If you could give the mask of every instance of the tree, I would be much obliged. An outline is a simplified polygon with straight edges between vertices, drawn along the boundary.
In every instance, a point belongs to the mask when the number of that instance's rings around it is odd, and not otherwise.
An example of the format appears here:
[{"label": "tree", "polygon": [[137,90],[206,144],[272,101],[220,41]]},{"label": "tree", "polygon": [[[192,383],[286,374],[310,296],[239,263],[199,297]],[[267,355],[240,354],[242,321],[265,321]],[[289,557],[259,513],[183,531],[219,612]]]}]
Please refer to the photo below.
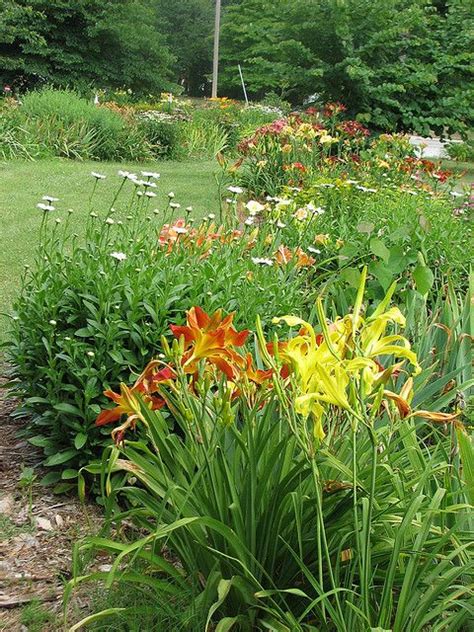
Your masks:
[{"label": "tree", "polygon": [[40,80],[59,85],[70,84],[74,85],[92,83],[101,86],[127,86],[138,92],[156,92],[171,87],[173,57],[153,25],[154,15],[150,0],[0,0],[4,4],[0,24],[0,70],[4,81],[17,81],[24,80],[30,85]]},{"label": "tree", "polygon": [[321,73],[318,62],[312,53],[297,37],[290,18],[291,4],[283,0],[242,0],[241,2],[230,5],[224,15],[221,40],[221,84],[231,93],[240,96],[240,80],[237,67],[241,64],[249,94],[253,97],[262,97],[267,91],[278,91],[283,98],[291,97],[296,101],[310,91],[314,81]]},{"label": "tree", "polygon": [[182,85],[188,94],[195,95],[201,95],[208,90],[208,83],[207,75],[211,72],[212,62],[212,38],[214,19],[214,5],[213,0],[182,0],[172,3],[167,0],[157,0],[155,7],[155,18],[157,30],[162,34],[176,58],[173,68],[175,80]]}]

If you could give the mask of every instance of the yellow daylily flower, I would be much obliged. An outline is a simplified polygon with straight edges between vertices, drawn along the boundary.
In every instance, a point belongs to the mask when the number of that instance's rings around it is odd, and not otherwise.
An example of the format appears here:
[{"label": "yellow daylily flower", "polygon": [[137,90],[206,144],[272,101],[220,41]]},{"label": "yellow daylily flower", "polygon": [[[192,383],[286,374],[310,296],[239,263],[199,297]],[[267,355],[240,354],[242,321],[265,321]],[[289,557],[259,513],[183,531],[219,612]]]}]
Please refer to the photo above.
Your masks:
[{"label": "yellow daylily flower", "polygon": [[[360,401],[351,401],[349,386],[352,380],[357,386],[357,393],[364,401],[386,384],[394,372],[399,370],[406,359],[414,368],[414,375],[421,371],[416,355],[411,349],[409,341],[400,334],[385,335],[389,324],[405,325],[405,318],[397,307],[387,308],[394,288],[390,288],[385,298],[370,317],[364,318],[361,314],[362,301],[366,275],[364,271],[353,313],[328,324],[323,309],[322,302],[318,300],[317,311],[322,333],[317,334],[311,324],[297,316],[288,315],[273,319],[274,323],[284,322],[291,327],[300,327],[300,334],[278,345],[279,356],[283,364],[291,368],[296,389],[295,410],[304,417],[312,416],[314,421],[314,436],[321,441],[324,437],[323,420],[329,405],[349,411],[356,417]],[[385,390],[385,397],[394,400],[400,405],[408,399],[412,382],[410,377],[400,396]],[[382,356],[394,356],[400,361],[384,368],[377,359]]]}]

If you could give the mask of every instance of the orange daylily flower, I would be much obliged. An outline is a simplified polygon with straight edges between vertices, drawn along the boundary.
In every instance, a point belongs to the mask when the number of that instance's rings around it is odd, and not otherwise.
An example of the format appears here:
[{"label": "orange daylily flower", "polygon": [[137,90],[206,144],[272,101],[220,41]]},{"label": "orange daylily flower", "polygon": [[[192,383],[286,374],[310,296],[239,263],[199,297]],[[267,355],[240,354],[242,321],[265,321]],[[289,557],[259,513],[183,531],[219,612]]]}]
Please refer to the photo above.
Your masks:
[{"label": "orange daylily flower", "polygon": [[315,263],[315,259],[302,250],[299,246],[295,252],[296,255],[298,259],[297,262],[297,267],[308,267],[314,264]]},{"label": "orange daylily flower", "polygon": [[253,359],[251,353],[247,353],[245,360],[245,366],[243,370],[248,380],[256,384],[260,385],[271,378],[273,373],[272,369],[265,370],[257,369],[253,366]]},{"label": "orange daylily flower", "polygon": [[230,380],[235,377],[237,367],[242,366],[243,362],[242,356],[235,352],[233,348],[243,346],[249,334],[248,330],[238,332],[232,325],[234,312],[222,319],[222,310],[217,310],[211,317],[199,307],[192,307],[187,313],[187,324],[183,326],[170,325],[171,329],[175,337],[179,339],[183,336],[185,349],[182,365],[186,373],[196,373],[198,361],[205,359],[219,368]]},{"label": "orange daylily flower", "polygon": [[283,265],[289,263],[296,255],[297,259],[296,267],[309,267],[315,263],[315,259],[306,253],[301,247],[297,247],[294,251],[283,245],[281,245],[278,249],[275,254],[275,258],[278,264]]},{"label": "orange daylily flower", "polygon": [[281,245],[278,249],[275,254],[275,258],[278,264],[282,265],[288,263],[292,260],[293,256],[293,252],[287,246]]},{"label": "orange daylily flower", "polygon": [[162,397],[151,394],[157,391],[156,386],[159,382],[164,382],[173,378],[174,374],[169,367],[165,367],[159,371],[155,371],[159,363],[158,361],[151,361],[144,370],[135,383],[131,388],[121,382],[120,387],[120,395],[109,389],[103,392],[106,396],[117,404],[116,408],[102,410],[99,414],[96,420],[96,426],[102,426],[120,420],[123,415],[132,416],[140,416],[140,402],[137,396],[141,396],[144,401],[149,405],[152,410],[156,410],[162,408],[166,402]]},{"label": "orange daylily flower", "polygon": [[120,385],[120,394],[118,394],[109,389],[104,391],[104,394],[118,405],[112,409],[107,409],[100,412],[96,420],[96,426],[101,426],[119,420],[125,414],[128,416],[135,415],[139,415],[140,411],[140,403],[136,395],[137,391],[135,387],[130,388],[122,382]]}]

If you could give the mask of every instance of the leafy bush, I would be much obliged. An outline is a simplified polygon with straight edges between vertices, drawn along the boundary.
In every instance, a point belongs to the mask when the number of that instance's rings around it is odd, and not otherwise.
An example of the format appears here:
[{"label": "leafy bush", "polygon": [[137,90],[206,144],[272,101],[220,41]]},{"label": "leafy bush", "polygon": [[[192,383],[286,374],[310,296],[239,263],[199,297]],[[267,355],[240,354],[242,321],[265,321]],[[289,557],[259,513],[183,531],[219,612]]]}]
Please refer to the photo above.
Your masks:
[{"label": "leafy bush", "polygon": [[309,95],[316,95],[322,100],[344,100],[353,116],[376,129],[387,131],[415,131],[427,136],[433,131],[440,135],[450,132],[468,133],[473,121],[472,101],[473,97],[470,74],[473,61],[473,36],[470,27],[470,5],[462,0],[443,2],[428,0],[387,0],[383,2],[356,0],[341,5],[340,0],[322,0],[318,2],[276,0],[272,2],[261,0],[242,0],[231,5],[224,14],[221,43],[223,66],[220,80],[230,97],[242,93],[237,65],[241,64],[250,98],[260,98],[270,90],[275,90],[294,103],[301,103]]},{"label": "leafy bush", "polygon": [[[165,202],[155,197],[152,178],[130,181],[125,173],[120,189],[109,210],[101,213],[91,210],[83,240],[71,234],[66,224],[59,224],[50,218],[49,203],[39,205],[44,208],[36,266],[26,273],[22,294],[16,303],[9,353],[17,380],[15,390],[24,397],[24,411],[33,415],[28,424],[30,441],[44,449],[47,466],[74,467],[89,461],[106,439],[92,427],[103,398],[103,388],[129,379],[130,374],[141,370],[144,361],[161,350],[160,338],[170,320],[176,320],[198,300],[207,310],[221,304],[228,310],[239,309],[241,324],[251,324],[260,311],[288,311],[311,299],[311,287],[304,289],[311,278],[294,266],[272,267],[251,262],[261,253],[264,244],[249,226],[244,233],[230,228],[217,228],[212,216],[193,229],[189,209],[186,214],[190,221],[176,219],[179,205],[169,195]],[[59,479],[56,473],[47,480]]]},{"label": "leafy bush", "polygon": [[454,197],[442,191],[434,193],[423,188],[400,186],[383,178],[379,182],[360,180],[365,184],[358,184],[349,178],[320,178],[312,185],[300,191],[285,189],[281,197],[266,202],[262,214],[281,225],[282,241],[287,242],[292,231],[297,231],[308,239],[316,233],[318,243],[313,246],[323,258],[335,257],[343,278],[353,289],[358,287],[358,266],[348,266],[348,262],[367,261],[375,257],[368,267],[379,284],[378,297],[402,274],[409,286],[412,282],[423,295],[434,287],[442,287],[447,274],[456,287],[466,287],[472,250],[472,215],[467,196],[454,191]]},{"label": "leafy bush", "polygon": [[185,136],[182,121],[174,119],[170,116],[166,118],[162,116],[156,116],[156,112],[145,113],[138,118],[139,129],[141,130],[149,144],[154,157],[163,159],[172,159],[176,160],[184,157],[186,152],[184,141]]},{"label": "leafy bush", "polygon": [[[328,324],[320,300],[317,304],[318,327],[289,315],[275,320],[300,329],[299,334],[274,341],[269,347],[257,323],[258,351],[250,356],[240,351],[249,332],[236,332],[230,320],[217,313],[210,317],[196,307],[188,313],[186,326],[172,327],[176,339],[162,360],[150,364],[130,390],[122,384],[120,394],[109,394],[118,406],[98,419],[127,418],[113,433],[116,445],[105,452],[103,462],[85,469],[101,475],[110,515],[115,524],[132,520],[137,531],[131,542],[92,537],[80,544],[75,558],[99,548],[116,556],[110,575],[93,573],[90,579],[129,580],[126,558],[142,560],[150,570],[134,577],[160,595],[170,594],[170,599],[201,585],[195,605],[208,613],[207,622],[221,629],[350,631],[375,628],[421,632],[436,621],[439,630],[459,630],[469,620],[474,562],[469,552],[469,503],[473,481],[467,460],[462,474],[454,448],[458,441],[465,459],[474,456],[459,415],[412,409],[413,391],[420,401],[430,398],[430,390],[406,339],[390,330],[395,324],[402,328],[404,320],[397,308],[389,307],[390,292],[370,316],[366,314],[362,302],[363,280],[352,313]],[[77,564],[78,577],[68,588],[89,578]],[[451,424],[453,433],[436,429],[435,423]],[[445,376],[436,386],[442,390],[449,381]],[[420,417],[433,421],[431,426],[416,421]],[[135,438],[128,435],[129,428],[138,428]],[[263,357],[267,370],[256,369]]]},{"label": "leafy bush", "polygon": [[450,158],[454,160],[458,160],[464,162],[474,162],[474,140],[468,140],[468,141],[459,143],[459,142],[456,143],[452,142],[447,145],[447,151]]}]

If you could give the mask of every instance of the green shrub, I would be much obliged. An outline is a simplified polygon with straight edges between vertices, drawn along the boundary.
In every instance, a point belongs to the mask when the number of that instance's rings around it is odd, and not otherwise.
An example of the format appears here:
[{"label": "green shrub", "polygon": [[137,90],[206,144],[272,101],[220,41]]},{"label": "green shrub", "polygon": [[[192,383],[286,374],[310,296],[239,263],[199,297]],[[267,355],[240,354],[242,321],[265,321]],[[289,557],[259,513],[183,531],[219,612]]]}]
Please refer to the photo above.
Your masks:
[{"label": "green shrub", "polygon": [[467,140],[469,141],[455,143],[453,142],[449,143],[446,148],[449,156],[449,158],[463,162],[474,162],[474,140]]},{"label": "green shrub", "polygon": [[138,119],[139,128],[150,145],[150,149],[154,157],[164,159],[178,160],[185,157],[186,151],[184,140],[184,133],[183,122],[179,120],[175,120],[170,116],[166,118],[162,116],[158,116],[155,112],[141,114]]}]

